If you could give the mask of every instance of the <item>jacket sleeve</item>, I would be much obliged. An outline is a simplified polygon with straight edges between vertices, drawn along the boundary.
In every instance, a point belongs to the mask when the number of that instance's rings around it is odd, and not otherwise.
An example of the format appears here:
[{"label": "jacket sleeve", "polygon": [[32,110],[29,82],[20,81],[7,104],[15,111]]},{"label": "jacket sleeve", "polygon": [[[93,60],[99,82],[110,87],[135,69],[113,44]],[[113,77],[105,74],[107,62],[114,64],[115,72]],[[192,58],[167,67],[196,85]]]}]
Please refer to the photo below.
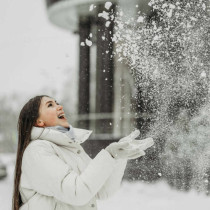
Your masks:
[{"label": "jacket sleeve", "polygon": [[94,197],[104,184],[113,171],[116,162],[107,151],[101,150],[98,154],[89,164],[86,168],[80,175],[75,172],[66,164],[55,154],[53,149],[49,143],[43,140],[37,140],[29,144],[24,153],[22,165],[22,171],[29,182],[32,189],[41,194],[54,197],[62,202],[72,205],[79,206],[85,205],[87,203]]},{"label": "jacket sleeve", "polygon": [[106,199],[113,195],[120,187],[124,173],[126,167],[127,161],[128,160],[118,160],[115,162],[117,162],[114,169],[112,173],[100,190],[96,195],[96,198],[101,200]]}]

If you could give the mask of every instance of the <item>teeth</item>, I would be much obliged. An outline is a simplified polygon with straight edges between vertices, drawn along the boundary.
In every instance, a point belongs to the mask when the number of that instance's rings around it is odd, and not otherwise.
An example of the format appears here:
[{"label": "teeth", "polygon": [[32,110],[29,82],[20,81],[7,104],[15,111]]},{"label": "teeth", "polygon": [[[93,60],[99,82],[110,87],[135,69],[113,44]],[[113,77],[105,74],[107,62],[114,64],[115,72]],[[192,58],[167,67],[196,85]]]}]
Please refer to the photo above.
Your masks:
[{"label": "teeth", "polygon": [[57,117],[60,119],[64,117],[66,115],[62,114],[61,114]]}]

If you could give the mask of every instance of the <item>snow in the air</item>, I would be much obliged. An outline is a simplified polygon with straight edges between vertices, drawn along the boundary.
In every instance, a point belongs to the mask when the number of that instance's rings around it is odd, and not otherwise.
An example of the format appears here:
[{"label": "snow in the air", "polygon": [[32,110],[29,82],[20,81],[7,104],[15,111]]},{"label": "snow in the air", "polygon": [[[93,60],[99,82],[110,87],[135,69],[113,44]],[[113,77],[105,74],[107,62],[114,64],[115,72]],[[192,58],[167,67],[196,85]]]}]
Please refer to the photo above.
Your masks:
[{"label": "snow in the air", "polygon": [[95,8],[97,7],[93,4],[91,4],[89,8],[89,11],[93,11],[94,7]]},{"label": "snow in the air", "polygon": [[137,22],[144,22],[144,17],[143,16],[139,16],[137,20]]},{"label": "snow in the air", "polygon": [[86,38],[85,42],[87,46],[92,46],[92,41],[91,41],[87,39]]},{"label": "snow in the air", "polygon": [[80,43],[81,46],[85,46],[85,43],[83,42]]},{"label": "snow in the air", "polygon": [[105,11],[103,11],[103,12],[98,14],[98,17],[102,17],[107,20],[109,20],[109,13]]},{"label": "snow in the air", "polygon": [[[137,106],[136,116],[143,115],[148,115],[145,121],[149,119],[152,125],[148,129],[147,135],[153,137],[157,145],[156,150],[160,150],[158,157],[161,163],[161,169],[154,172],[160,180],[149,183],[138,181],[129,182],[124,180],[120,189],[114,196],[107,200],[98,202],[99,210],[128,210],[189,210],[209,210],[210,206],[209,190],[210,150],[210,70],[210,53],[209,49],[210,37],[208,33],[210,20],[210,9],[207,0],[192,1],[186,0],[185,4],[180,0],[173,4],[165,0],[151,0],[148,4],[157,12],[157,16],[149,20],[142,12],[136,17],[126,17],[126,12],[118,10],[112,40],[115,44],[115,50],[114,54],[118,56],[117,60],[127,65],[133,77],[136,86],[132,93]],[[14,163],[14,155],[1,155],[2,160],[7,164],[9,175],[6,179],[0,180],[0,210],[9,210],[11,206]],[[115,17],[108,12],[104,11],[97,16],[106,19],[105,25],[107,28]],[[80,43],[81,46],[92,46],[92,33],[85,41]],[[109,10],[112,5],[112,2],[105,2],[105,9]],[[159,147],[158,142],[164,142],[164,149]],[[88,11],[92,11],[96,6],[92,3]],[[105,40],[105,36],[101,36],[102,40]],[[105,49],[106,54],[110,52]]]},{"label": "snow in the air", "polygon": [[110,21],[107,21],[105,25],[107,27],[109,27],[111,23]]},{"label": "snow in the air", "polygon": [[138,15],[134,17],[126,16],[125,10],[119,8],[118,14],[115,20],[115,33],[112,40],[116,45],[115,52],[118,61],[124,63],[128,66],[133,77],[136,87],[139,91],[134,92],[134,100],[136,100],[139,111],[138,115],[146,114],[151,121],[150,131],[147,132],[147,136],[153,136],[159,147],[164,141],[164,148],[159,155],[161,161],[162,167],[161,177],[166,177],[171,184],[185,190],[189,188],[194,189],[198,191],[209,192],[209,183],[210,157],[205,155],[208,153],[205,149],[210,142],[210,122],[209,118],[210,96],[210,78],[209,74],[210,64],[210,53],[209,48],[210,38],[209,34],[210,12],[209,2],[206,0],[192,1],[188,0],[184,1],[177,1],[174,3],[164,0],[159,1],[151,0],[148,4],[157,12],[156,16],[148,18],[143,12],[138,12]]},{"label": "snow in the air", "polygon": [[108,11],[112,5],[112,3],[111,2],[107,2],[105,3],[105,7]]}]

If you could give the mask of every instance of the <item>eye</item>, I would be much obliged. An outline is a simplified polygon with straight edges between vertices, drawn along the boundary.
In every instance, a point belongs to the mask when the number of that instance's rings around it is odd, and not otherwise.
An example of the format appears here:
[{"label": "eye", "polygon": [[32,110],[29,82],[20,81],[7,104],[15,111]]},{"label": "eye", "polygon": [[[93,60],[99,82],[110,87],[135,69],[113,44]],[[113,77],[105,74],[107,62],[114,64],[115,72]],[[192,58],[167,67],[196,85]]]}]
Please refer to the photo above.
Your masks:
[{"label": "eye", "polygon": [[49,107],[53,106],[52,103],[49,103],[48,106]]}]

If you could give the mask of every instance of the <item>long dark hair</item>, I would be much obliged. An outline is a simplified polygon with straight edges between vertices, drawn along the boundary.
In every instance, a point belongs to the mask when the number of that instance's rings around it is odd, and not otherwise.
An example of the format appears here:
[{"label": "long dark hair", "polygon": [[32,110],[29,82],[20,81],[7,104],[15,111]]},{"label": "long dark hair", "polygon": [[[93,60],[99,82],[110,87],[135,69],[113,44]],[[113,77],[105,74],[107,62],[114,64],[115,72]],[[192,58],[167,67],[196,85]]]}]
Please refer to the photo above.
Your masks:
[{"label": "long dark hair", "polygon": [[12,209],[15,210],[19,210],[20,206],[21,206],[22,202],[20,195],[19,188],[21,173],[22,158],[23,156],[24,151],[30,142],[31,140],[31,133],[32,129],[36,122],[39,116],[39,110],[41,102],[41,99],[46,95],[41,95],[33,98],[28,101],[23,107],[20,113],[18,121],[18,143],[16,161],[15,171],[14,178],[14,185]]}]

